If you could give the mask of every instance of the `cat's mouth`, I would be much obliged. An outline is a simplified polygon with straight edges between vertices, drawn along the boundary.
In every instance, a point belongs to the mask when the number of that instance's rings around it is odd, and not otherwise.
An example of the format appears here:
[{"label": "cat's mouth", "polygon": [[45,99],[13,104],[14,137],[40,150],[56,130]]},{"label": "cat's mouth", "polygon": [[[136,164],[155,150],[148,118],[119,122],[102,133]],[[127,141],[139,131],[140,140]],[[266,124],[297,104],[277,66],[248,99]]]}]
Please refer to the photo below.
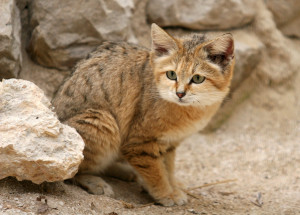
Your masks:
[{"label": "cat's mouth", "polygon": [[185,99],[179,98],[178,101],[179,104],[182,105],[189,105],[189,104]]}]

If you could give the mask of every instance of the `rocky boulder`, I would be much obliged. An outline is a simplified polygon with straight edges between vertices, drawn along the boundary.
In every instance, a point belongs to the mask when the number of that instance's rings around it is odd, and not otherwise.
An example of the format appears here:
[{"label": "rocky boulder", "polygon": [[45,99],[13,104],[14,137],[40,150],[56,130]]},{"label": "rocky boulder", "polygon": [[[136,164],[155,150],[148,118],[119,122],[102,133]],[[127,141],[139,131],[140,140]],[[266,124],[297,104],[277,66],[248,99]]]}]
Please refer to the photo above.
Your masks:
[{"label": "rocky boulder", "polygon": [[32,35],[29,47],[29,51],[33,59],[41,65],[48,67],[53,67],[61,69],[67,69],[72,67],[80,59],[85,57],[104,40],[123,40],[132,42],[136,42],[136,39],[132,32],[130,22],[132,15],[131,9],[135,6],[132,0],[123,1],[117,0],[105,0],[101,1],[95,0],[84,1],[76,0],[66,0],[62,1],[58,0],[47,1],[41,0],[36,0],[31,3],[30,10],[31,18],[30,23],[32,30]]},{"label": "rocky boulder", "polygon": [[63,180],[72,177],[77,171],[79,165],[83,158],[83,153],[84,143],[82,139],[75,129],[60,123],[55,114],[51,109],[51,104],[42,91],[35,85],[28,81],[14,79],[10,79],[0,82],[0,155],[0,179],[10,176],[14,176],[19,180],[29,180],[38,184],[46,181],[50,182]]},{"label": "rocky boulder", "polygon": [[254,19],[255,13],[255,8],[253,5],[253,1],[241,0],[188,0],[190,1],[182,0],[167,1],[163,0],[152,0],[148,2],[147,9],[148,19],[152,22],[164,27],[169,26],[176,26],[199,30],[210,30],[235,28],[243,26],[249,23]]},{"label": "rocky boulder", "polygon": [[21,34],[20,13],[18,9],[14,0],[1,0],[0,3],[0,62],[0,80],[3,78],[8,78],[17,77],[20,70],[22,60],[21,53]]},{"label": "rocky boulder", "polygon": [[253,28],[255,33],[260,39],[266,47],[266,51],[262,53],[261,57],[261,61],[257,67],[257,74],[260,76],[261,80],[268,84],[277,84],[282,83],[289,79],[299,70],[300,66],[300,61],[299,63],[300,56],[296,49],[293,47],[294,45],[291,41],[287,39],[277,27],[272,14],[264,3],[265,2],[261,0],[256,2],[257,6],[257,14],[253,23]]},{"label": "rocky boulder", "polygon": [[231,91],[236,90],[243,82],[246,79],[250,76],[253,71],[254,73],[256,66],[260,63],[262,52],[266,50],[264,45],[253,32],[249,31],[242,30],[232,32],[234,37],[235,43],[235,57],[236,61],[235,65],[234,74],[231,85]]},{"label": "rocky boulder", "polygon": [[300,38],[300,1],[298,0],[291,0],[287,1],[283,0],[267,0],[265,2],[268,8],[272,13],[277,26],[285,35]]}]

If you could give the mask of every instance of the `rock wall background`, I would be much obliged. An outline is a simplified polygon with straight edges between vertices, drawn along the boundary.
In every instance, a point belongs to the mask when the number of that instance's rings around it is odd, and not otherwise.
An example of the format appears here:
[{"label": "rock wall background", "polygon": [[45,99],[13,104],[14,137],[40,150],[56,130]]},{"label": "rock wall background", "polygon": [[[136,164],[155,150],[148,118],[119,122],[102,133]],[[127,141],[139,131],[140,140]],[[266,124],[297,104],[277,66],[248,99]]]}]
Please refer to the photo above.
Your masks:
[{"label": "rock wall background", "polygon": [[[78,0],[53,1],[35,0],[2,0],[0,6],[0,78],[18,78],[31,81],[38,85],[50,99],[63,80],[70,72],[77,61],[83,58],[105,40],[122,40],[150,47],[150,24],[154,22],[163,27],[172,34],[176,35],[193,32],[212,34],[221,34],[225,32],[232,32],[235,39],[236,67],[232,85],[232,89],[224,108],[230,109],[238,103],[241,97],[246,97],[251,91],[251,86],[246,87],[242,90],[238,90],[249,77],[254,77],[267,84],[279,84],[292,77],[299,67],[299,53],[294,51],[294,41],[300,39],[300,3],[296,0],[291,0],[287,2],[283,0],[252,1],[238,0],[215,0],[211,1],[201,0],[174,0],[170,1],[158,0],[90,0],[86,1]],[[224,121],[224,113],[219,113],[220,119],[215,121]],[[234,99],[236,93],[239,98]]]},{"label": "rock wall background", "polygon": [[201,33],[220,34],[224,32],[232,32],[235,38],[237,63],[232,87],[235,91],[248,76],[254,71],[267,83],[279,83],[291,77],[298,67],[297,58],[299,54],[293,52],[293,41],[288,38],[300,39],[300,4],[298,0],[285,1],[281,0],[253,1],[237,0],[239,1],[228,0],[209,1],[203,0],[174,0],[170,1],[156,0],[90,0],[86,1],[78,0],[54,1],[32,0],[2,0],[0,4],[0,78],[20,78],[32,81],[44,90],[50,99],[64,77],[68,74],[76,62],[84,57],[91,51],[105,40],[124,40],[150,47],[150,23],[155,22],[174,34],[188,33],[196,31]]}]

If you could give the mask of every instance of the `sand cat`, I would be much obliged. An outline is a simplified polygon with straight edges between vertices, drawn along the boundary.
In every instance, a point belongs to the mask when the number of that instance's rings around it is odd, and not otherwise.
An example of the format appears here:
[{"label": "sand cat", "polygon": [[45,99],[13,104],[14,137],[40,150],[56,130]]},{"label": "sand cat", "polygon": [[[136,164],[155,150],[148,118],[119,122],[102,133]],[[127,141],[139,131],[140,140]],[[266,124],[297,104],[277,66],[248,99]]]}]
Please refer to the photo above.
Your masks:
[{"label": "sand cat", "polygon": [[128,172],[124,164],[115,161],[124,160],[129,164],[136,174],[139,182],[157,202],[165,206],[182,205],[187,202],[187,197],[177,182],[174,176],[174,159],[176,147],[186,137],[202,129],[216,112],[228,91],[233,73],[234,61],[234,42],[231,34],[225,34],[212,40],[200,34],[194,34],[180,38],[174,38],[154,23],[151,28],[152,45],[151,50],[123,42],[105,42],[86,59],[79,62],[71,76],[66,80],[57,93],[53,101],[54,106],[60,120],[75,128],[85,141],[84,159],[75,178],[76,182],[93,194],[113,195],[112,188],[98,175],[102,173],[109,172],[124,178]]}]

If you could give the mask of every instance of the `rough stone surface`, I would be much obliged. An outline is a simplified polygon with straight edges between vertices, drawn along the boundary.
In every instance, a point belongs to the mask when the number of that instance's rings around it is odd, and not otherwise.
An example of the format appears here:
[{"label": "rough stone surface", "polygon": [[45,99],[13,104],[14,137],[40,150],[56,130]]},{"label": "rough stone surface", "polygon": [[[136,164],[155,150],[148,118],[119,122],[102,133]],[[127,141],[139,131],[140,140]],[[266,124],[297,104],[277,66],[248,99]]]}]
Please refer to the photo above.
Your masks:
[{"label": "rough stone surface", "polygon": [[252,32],[243,30],[245,31],[237,30],[239,31],[232,32],[234,36],[235,44],[235,56],[236,62],[235,67],[234,74],[231,85],[231,91],[235,90],[242,84],[245,79],[249,77],[259,63],[261,59],[262,52],[265,51],[265,46]]},{"label": "rough stone surface", "polygon": [[23,59],[23,63],[22,70],[20,73],[18,78],[30,81],[34,83],[41,89],[42,89],[45,94],[46,97],[51,101],[55,93],[63,81],[66,76],[70,74],[70,71],[60,71],[56,69],[44,67],[37,64],[32,61],[28,55],[24,48],[22,48]]},{"label": "rough stone surface", "polygon": [[257,5],[257,14],[253,26],[255,33],[260,39],[266,47],[266,51],[262,53],[261,60],[257,68],[257,73],[265,83],[272,84],[278,84],[283,82],[289,79],[294,74],[299,70],[300,66],[299,60],[300,56],[291,42],[285,38],[281,31],[277,29],[271,13],[267,8],[263,1],[256,1]]},{"label": "rough stone surface", "polygon": [[31,18],[30,25],[33,30],[31,40],[29,46],[29,50],[35,61],[44,66],[51,67],[55,67],[61,69],[71,68],[79,59],[83,58],[104,40],[123,40],[132,42],[136,42],[136,39],[132,32],[130,21],[132,14],[131,9],[134,7],[133,0],[124,1],[120,0],[105,0],[101,1],[95,0],[84,1],[76,0],[67,0],[63,1],[57,0],[48,1],[40,0],[34,0],[31,5]]},{"label": "rough stone surface", "polygon": [[0,80],[3,78],[8,78],[17,77],[20,70],[22,60],[21,55],[21,32],[20,15],[19,10],[16,5],[14,0],[1,0],[0,3]]},{"label": "rough stone surface", "polygon": [[0,84],[0,142],[0,179],[10,176],[14,176],[19,180],[30,180],[35,183],[50,182],[63,180],[72,177],[77,171],[79,165],[83,158],[82,152],[84,147],[84,143],[82,139],[75,129],[60,123],[54,112],[49,109],[51,105],[49,101],[38,87],[32,83],[28,81],[13,79],[3,80]]},{"label": "rough stone surface", "polygon": [[284,25],[280,27],[280,30],[287,36],[293,37],[300,38],[300,11],[299,9],[298,15],[299,16],[295,18]]},{"label": "rough stone surface", "polygon": [[167,1],[163,0],[152,0],[148,2],[147,8],[147,12],[149,20],[156,23],[161,26],[177,26],[200,30],[206,30],[225,29],[241,27],[251,22],[255,15],[255,7],[253,7],[253,1],[241,0],[189,0],[190,1],[182,0]]},{"label": "rough stone surface", "polygon": [[285,35],[300,38],[300,1],[298,0],[291,0],[287,1],[283,0],[269,0],[265,1],[268,8],[272,13],[277,26]]}]

